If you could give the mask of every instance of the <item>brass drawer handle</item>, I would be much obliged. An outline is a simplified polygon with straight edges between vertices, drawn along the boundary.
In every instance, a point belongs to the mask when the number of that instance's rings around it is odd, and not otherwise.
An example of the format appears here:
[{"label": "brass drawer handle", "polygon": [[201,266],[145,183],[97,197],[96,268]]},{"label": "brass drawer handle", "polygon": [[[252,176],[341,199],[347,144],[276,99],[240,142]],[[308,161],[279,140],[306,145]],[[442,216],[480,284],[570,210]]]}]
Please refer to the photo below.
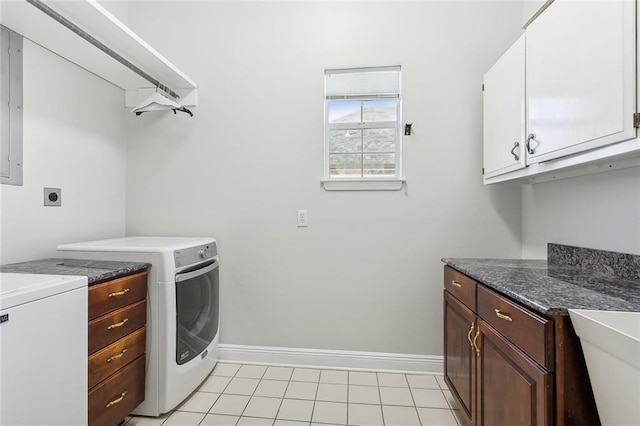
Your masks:
[{"label": "brass drawer handle", "polygon": [[452,280],[452,285],[455,287],[461,288],[463,286],[460,283],[454,280]]},{"label": "brass drawer handle", "polygon": [[497,317],[504,320],[511,322],[513,321],[511,317],[508,315],[501,313],[499,309],[494,309],[495,312]]},{"label": "brass drawer handle", "polygon": [[481,356],[480,355],[480,350],[478,346],[477,345],[477,340],[480,334],[480,329],[479,326],[476,330],[476,333],[473,340],[473,346],[475,349],[477,357]]},{"label": "brass drawer handle", "polygon": [[108,326],[107,329],[110,330],[116,328],[118,328],[124,325],[128,320],[126,317],[125,319],[118,323],[113,324]]},{"label": "brass drawer handle", "polygon": [[119,397],[114,400],[109,402],[106,406],[106,408],[108,408],[119,403],[123,400],[127,393],[127,391],[124,391]]},{"label": "brass drawer handle", "polygon": [[112,361],[112,360],[121,358],[127,351],[126,347],[125,349],[122,350],[121,353],[118,354],[110,357],[105,361],[108,363]]},{"label": "brass drawer handle", "polygon": [[473,346],[473,342],[472,341],[471,336],[474,330],[475,325],[472,321],[470,329],[467,336],[471,347],[474,348]]},{"label": "brass drawer handle", "polygon": [[129,291],[129,288],[125,288],[125,289],[121,291],[115,292],[108,294],[108,298],[109,297],[121,296],[125,294]]}]

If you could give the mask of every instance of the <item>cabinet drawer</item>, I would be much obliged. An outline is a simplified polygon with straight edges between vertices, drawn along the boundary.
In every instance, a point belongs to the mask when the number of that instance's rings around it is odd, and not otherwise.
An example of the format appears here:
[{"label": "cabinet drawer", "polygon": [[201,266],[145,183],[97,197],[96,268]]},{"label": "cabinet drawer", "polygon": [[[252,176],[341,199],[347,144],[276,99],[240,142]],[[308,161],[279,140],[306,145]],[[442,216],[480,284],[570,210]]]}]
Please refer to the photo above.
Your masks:
[{"label": "cabinet drawer", "polygon": [[88,395],[88,425],[113,426],[118,424],[128,415],[144,400],[145,392],[145,355],[140,357],[91,390]]},{"label": "cabinet drawer", "polygon": [[444,275],[444,288],[461,301],[474,312],[476,309],[476,291],[477,283],[472,279],[448,266],[445,266]]},{"label": "cabinet drawer", "polygon": [[88,353],[91,354],[140,328],[146,324],[146,300],[144,300],[120,309],[89,322],[88,331],[89,338]]},{"label": "cabinet drawer", "polygon": [[144,272],[132,275],[90,286],[88,290],[88,299],[89,303],[88,310],[88,319],[91,320],[117,309],[135,302],[146,298],[147,288],[147,272]]},{"label": "cabinet drawer", "polygon": [[546,319],[522,307],[502,296],[482,286],[478,286],[478,315],[538,363],[549,371],[553,371],[553,322]]},{"label": "cabinet drawer", "polygon": [[88,387],[89,389],[96,385],[124,366],[145,353],[146,343],[146,326],[126,336],[110,345],[89,356],[88,363]]}]

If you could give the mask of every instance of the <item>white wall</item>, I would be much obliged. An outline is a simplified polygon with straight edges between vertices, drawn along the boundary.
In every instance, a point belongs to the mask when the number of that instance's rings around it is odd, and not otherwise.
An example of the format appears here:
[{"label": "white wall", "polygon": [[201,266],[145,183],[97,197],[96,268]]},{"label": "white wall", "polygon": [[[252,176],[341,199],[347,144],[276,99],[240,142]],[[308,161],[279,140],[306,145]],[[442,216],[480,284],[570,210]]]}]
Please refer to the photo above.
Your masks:
[{"label": "white wall", "polygon": [[[123,108],[124,96],[123,91],[33,43],[25,39],[23,62],[23,142],[24,186],[0,185],[0,233],[0,263],[4,264],[53,256],[58,244],[69,242],[124,235],[125,217],[126,130]],[[43,207],[43,187],[62,187],[62,207]]]},{"label": "white wall", "polygon": [[[442,335],[442,256],[521,257],[521,191],[519,186],[482,187],[481,173],[481,76],[520,34],[521,4],[501,2],[477,3],[424,2],[418,3],[248,2],[134,2],[129,9],[130,26],[199,83],[199,103],[193,118],[164,112],[129,118],[127,234],[202,235],[217,237],[221,252],[222,342],[237,344],[440,355]],[[415,135],[405,139],[404,165],[408,186],[407,192],[325,192],[320,186],[323,152],[323,70],[328,67],[395,65],[402,64],[404,121],[414,123]],[[296,209],[308,209],[310,228],[296,228]]]},{"label": "white wall", "polygon": [[551,242],[590,248],[628,253],[640,255],[640,167],[632,168],[532,185],[524,185],[523,190],[523,258],[546,258],[547,243]]}]

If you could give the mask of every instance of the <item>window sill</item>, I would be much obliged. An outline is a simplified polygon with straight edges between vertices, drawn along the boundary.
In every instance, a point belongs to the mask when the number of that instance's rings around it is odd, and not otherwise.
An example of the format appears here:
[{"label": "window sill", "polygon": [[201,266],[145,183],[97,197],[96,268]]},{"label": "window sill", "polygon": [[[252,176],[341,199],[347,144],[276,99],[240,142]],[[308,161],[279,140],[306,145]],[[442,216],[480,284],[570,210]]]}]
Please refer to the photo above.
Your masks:
[{"label": "window sill", "polygon": [[320,181],[326,191],[358,191],[375,190],[379,191],[384,190],[401,190],[406,180],[401,178],[394,178],[390,179],[324,179]]}]

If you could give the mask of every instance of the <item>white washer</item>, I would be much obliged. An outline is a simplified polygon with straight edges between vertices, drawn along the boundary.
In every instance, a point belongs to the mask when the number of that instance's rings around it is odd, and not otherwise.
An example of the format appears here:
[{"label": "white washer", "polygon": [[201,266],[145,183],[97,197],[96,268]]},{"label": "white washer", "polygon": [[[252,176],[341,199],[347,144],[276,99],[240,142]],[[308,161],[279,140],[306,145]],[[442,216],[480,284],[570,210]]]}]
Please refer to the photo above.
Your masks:
[{"label": "white washer", "polygon": [[0,273],[0,425],[87,425],[87,388],[88,374],[87,369],[88,335],[87,320],[88,314],[87,277],[31,274]]},{"label": "white washer", "polygon": [[57,248],[67,258],[145,262],[151,264],[148,281],[147,350],[147,363],[145,401],[134,410],[134,414],[149,416],[158,416],[175,408],[205,380],[214,367],[218,359],[219,299],[219,272],[216,240],[209,238],[141,237],[126,237],[113,239],[61,245]]}]

